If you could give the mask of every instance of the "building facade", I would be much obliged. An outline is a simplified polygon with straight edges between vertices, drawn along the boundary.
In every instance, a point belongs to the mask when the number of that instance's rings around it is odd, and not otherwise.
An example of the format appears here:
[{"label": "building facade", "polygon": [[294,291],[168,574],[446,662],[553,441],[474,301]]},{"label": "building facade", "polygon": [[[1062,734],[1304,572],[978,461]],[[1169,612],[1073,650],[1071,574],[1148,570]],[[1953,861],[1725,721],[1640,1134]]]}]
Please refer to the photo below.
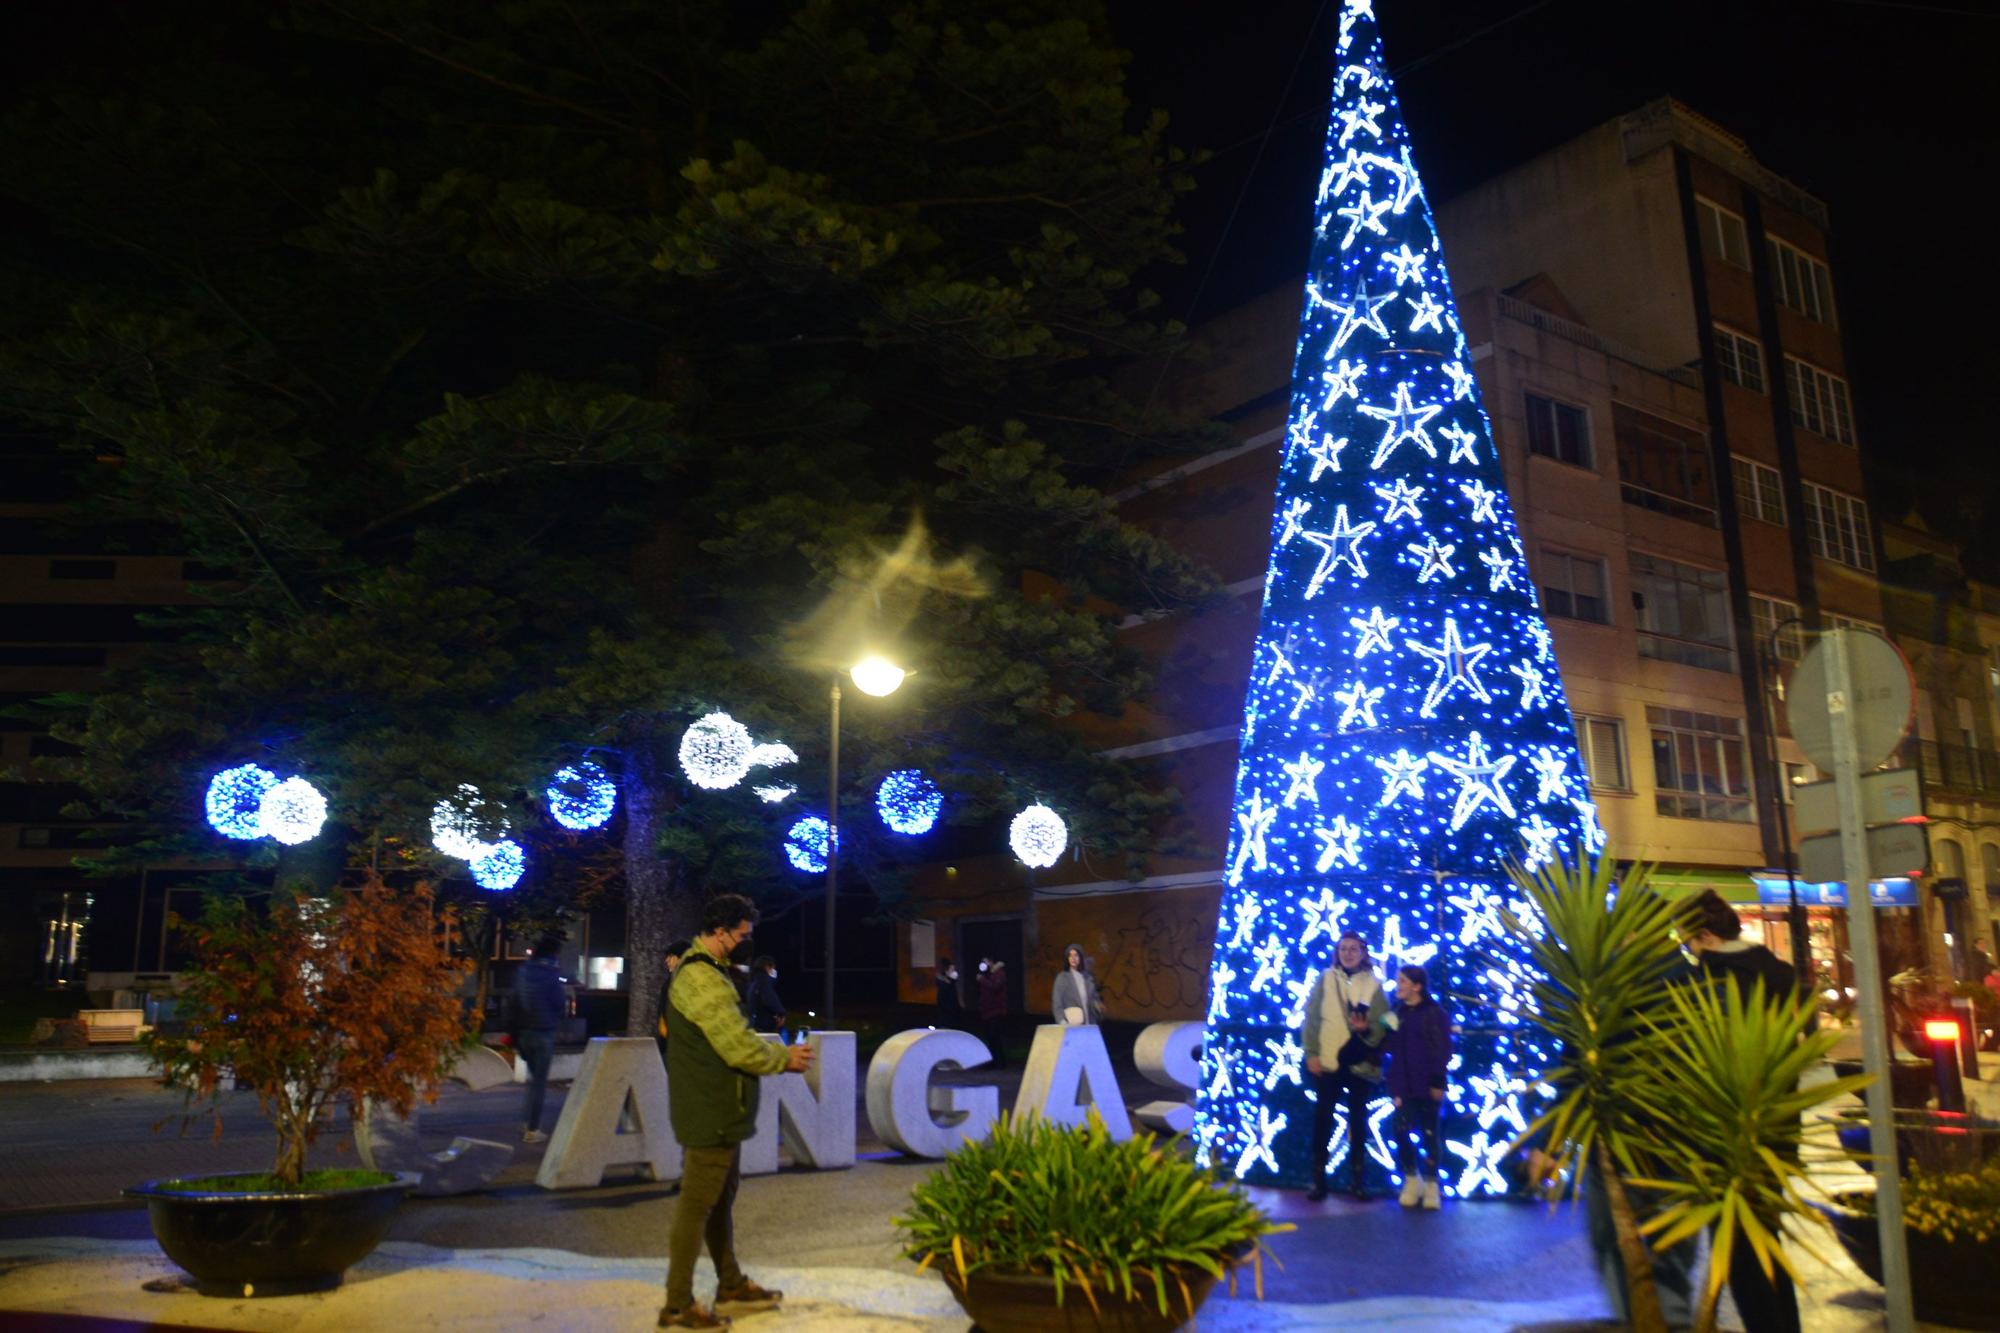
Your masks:
[{"label": "building facade", "polygon": [[[1443,205],[1436,214],[1481,392],[1492,421],[1602,820],[1617,856],[1659,864],[1659,882],[1680,893],[1711,887],[1741,905],[1749,933],[1789,956],[1793,785],[1817,777],[1786,732],[1781,682],[1820,627],[1885,627],[1880,542],[1862,475],[1863,435],[1848,382],[1829,220],[1824,204],[1759,164],[1741,139],[1666,99],[1609,122]],[[1205,325],[1206,360],[1168,376],[1178,406],[1231,422],[1237,444],[1132,483],[1117,496],[1123,513],[1208,562],[1228,585],[1228,604],[1192,615],[1126,623],[1123,633],[1158,665],[1152,704],[1090,734],[1103,752],[1147,767],[1184,797],[1175,855],[1155,857],[1138,880],[1079,858],[1031,881],[1021,868],[996,861],[939,869],[919,886],[932,917],[917,928],[933,952],[952,952],[967,923],[983,937],[1012,920],[1028,957],[1030,1007],[1068,941],[1092,953],[1114,1018],[1198,1017],[1222,876],[1242,702],[1261,589],[1301,291],[1287,286]],[[1939,899],[1926,881],[1908,905],[1878,909],[1889,971],[1948,964]],[[1849,979],[1845,910],[1804,886],[1813,971],[1831,986]],[[925,982],[921,947],[906,954],[905,992],[914,999]]]}]

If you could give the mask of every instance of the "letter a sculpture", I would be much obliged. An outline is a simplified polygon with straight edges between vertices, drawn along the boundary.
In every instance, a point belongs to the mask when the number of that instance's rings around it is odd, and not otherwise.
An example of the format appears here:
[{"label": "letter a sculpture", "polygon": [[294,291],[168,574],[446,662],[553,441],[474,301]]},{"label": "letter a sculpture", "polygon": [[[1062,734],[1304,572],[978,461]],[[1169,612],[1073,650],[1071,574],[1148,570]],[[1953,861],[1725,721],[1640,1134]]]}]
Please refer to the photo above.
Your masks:
[{"label": "letter a sculpture", "polygon": [[[1400,964],[1425,964],[1461,1035],[1444,1122],[1446,1189],[1458,1196],[1509,1192],[1505,1149],[1536,1111],[1538,1078],[1555,1057],[1522,1013],[1534,976],[1499,921],[1500,911],[1527,912],[1504,874],[1508,859],[1539,867],[1577,844],[1601,850],[1603,837],[1449,284],[1442,252],[1389,77],[1370,0],[1346,0],[1340,20],[1333,99],[1275,508],[1271,552],[1245,710],[1194,1137],[1202,1157],[1245,1182],[1303,1185],[1310,1170],[1313,1103],[1298,1033],[1314,976],[1331,964],[1342,931],[1360,932],[1389,983]],[[1358,1142],[1392,1172],[1386,1095],[1370,1108]],[[1344,1160],[1345,1108],[1337,1112],[1329,1169]]]}]

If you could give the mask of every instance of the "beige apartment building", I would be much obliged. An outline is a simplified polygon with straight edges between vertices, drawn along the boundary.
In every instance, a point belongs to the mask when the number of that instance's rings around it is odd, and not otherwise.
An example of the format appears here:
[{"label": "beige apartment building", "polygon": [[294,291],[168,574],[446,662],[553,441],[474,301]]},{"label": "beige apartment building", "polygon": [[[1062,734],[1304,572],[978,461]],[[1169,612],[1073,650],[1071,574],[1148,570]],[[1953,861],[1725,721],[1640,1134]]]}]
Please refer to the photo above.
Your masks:
[{"label": "beige apartment building", "polygon": [[[1827,208],[1761,164],[1738,137],[1665,99],[1604,124],[1438,208],[1445,256],[1610,846],[1622,857],[1655,862],[1675,892],[1711,887],[1740,904],[1752,933],[1789,956],[1788,808],[1794,783],[1815,777],[1786,733],[1778,684],[1818,627],[1885,624],[1878,533],[1866,499],[1860,450],[1867,442],[1848,386]],[[1114,1019],[1199,1016],[1228,832],[1242,699],[1256,626],[1301,296],[1290,284],[1204,325],[1208,359],[1167,377],[1179,404],[1233,423],[1237,444],[1133,483],[1118,496],[1123,512],[1209,562],[1229,585],[1230,604],[1198,615],[1127,623],[1124,633],[1159,665],[1154,704],[1091,736],[1105,752],[1147,768],[1184,794],[1183,854],[1155,858],[1140,880],[1080,857],[1034,877],[1001,859],[940,869],[920,885],[931,918],[911,930],[904,994],[922,996],[928,955],[979,956],[1010,921],[1030,962],[1027,995],[1045,993],[1058,948],[1073,940],[1092,953]],[[1878,908],[1889,968],[1945,964],[1944,915],[1929,882],[1898,885],[1911,905]],[[1832,983],[1848,979],[1845,909],[1804,885],[1813,964]],[[2000,888],[2000,833],[1981,846]]]}]

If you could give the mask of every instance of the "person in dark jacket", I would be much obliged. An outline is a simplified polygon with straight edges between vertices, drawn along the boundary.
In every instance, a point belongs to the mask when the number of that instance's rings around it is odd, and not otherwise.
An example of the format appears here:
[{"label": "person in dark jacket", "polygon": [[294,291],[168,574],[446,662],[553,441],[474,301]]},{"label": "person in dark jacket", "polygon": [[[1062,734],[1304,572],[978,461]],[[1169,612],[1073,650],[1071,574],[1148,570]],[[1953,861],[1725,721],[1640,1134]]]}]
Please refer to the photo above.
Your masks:
[{"label": "person in dark jacket", "polygon": [[541,1143],[547,1136],[540,1128],[558,1026],[567,1013],[568,994],[558,969],[558,955],[564,937],[554,934],[544,937],[535,947],[529,960],[516,973],[512,998],[516,1044],[528,1074],[525,1089],[523,1143]]},{"label": "person in dark jacket", "polygon": [[1102,998],[1088,958],[1077,943],[1066,945],[1063,956],[1065,964],[1054,979],[1051,995],[1051,1011],[1053,1024],[1068,1026],[1094,1025],[1100,1022],[1103,1011]]},{"label": "person in dark jacket", "polygon": [[1005,1042],[1010,1000],[1004,962],[1000,960],[982,959],[979,965],[980,971],[976,979],[978,1012],[981,1020],[983,1040],[992,1054],[992,1068],[1005,1069]]},{"label": "person in dark jacket", "polygon": [[785,1024],[786,1010],[775,984],[777,974],[775,960],[769,956],[758,956],[751,965],[751,979],[748,997],[749,1017],[754,1030],[761,1033],[781,1033]]},{"label": "person in dark jacket", "polygon": [[1405,1177],[1398,1201],[1404,1206],[1437,1210],[1441,1205],[1438,1175],[1440,1158],[1439,1117],[1447,1090],[1447,1073],[1452,1053],[1451,1025],[1441,1005],[1431,1000],[1426,969],[1411,964],[1400,968],[1396,983],[1395,1024],[1386,1040],[1385,1088],[1397,1108],[1398,1163]]},{"label": "person in dark jacket", "polygon": [[938,959],[935,971],[936,996],[934,1026],[944,1029],[960,1029],[963,1025],[963,1002],[958,988],[959,973],[952,959],[943,957]]},{"label": "person in dark jacket", "polygon": [[[1684,919],[1686,947],[1696,956],[1701,978],[1718,984],[1725,981],[1734,986],[1747,1004],[1759,988],[1768,999],[1791,998],[1799,992],[1796,970],[1765,947],[1742,940],[1740,914],[1712,888],[1691,899]],[[1729,1286],[1746,1328],[1773,1333],[1799,1333],[1801,1325],[1794,1284],[1782,1267],[1775,1267],[1772,1276],[1766,1277],[1746,1236],[1739,1230],[1731,1253]]]}]

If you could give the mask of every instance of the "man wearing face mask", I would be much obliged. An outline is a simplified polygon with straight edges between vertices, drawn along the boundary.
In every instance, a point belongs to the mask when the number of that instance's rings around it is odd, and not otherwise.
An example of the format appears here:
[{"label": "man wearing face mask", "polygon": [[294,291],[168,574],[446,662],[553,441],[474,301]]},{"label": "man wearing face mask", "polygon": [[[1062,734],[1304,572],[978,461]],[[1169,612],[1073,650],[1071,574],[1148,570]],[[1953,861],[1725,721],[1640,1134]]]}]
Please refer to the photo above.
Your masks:
[{"label": "man wearing face mask", "polygon": [[984,1042],[992,1053],[992,1068],[1006,1068],[1005,1039],[1010,1004],[1004,961],[982,959],[979,965],[980,973],[977,979],[977,1000]]},{"label": "man wearing face mask", "polygon": [[959,973],[953,961],[948,958],[940,958],[936,970],[936,1014],[934,1026],[944,1029],[960,1029],[963,1024],[963,1003],[958,989]]},{"label": "man wearing face mask", "polygon": [[775,960],[767,955],[756,958],[751,965],[751,978],[748,996],[749,1017],[753,1028],[760,1033],[778,1033],[784,1029],[786,1010],[775,985],[777,974]]}]

